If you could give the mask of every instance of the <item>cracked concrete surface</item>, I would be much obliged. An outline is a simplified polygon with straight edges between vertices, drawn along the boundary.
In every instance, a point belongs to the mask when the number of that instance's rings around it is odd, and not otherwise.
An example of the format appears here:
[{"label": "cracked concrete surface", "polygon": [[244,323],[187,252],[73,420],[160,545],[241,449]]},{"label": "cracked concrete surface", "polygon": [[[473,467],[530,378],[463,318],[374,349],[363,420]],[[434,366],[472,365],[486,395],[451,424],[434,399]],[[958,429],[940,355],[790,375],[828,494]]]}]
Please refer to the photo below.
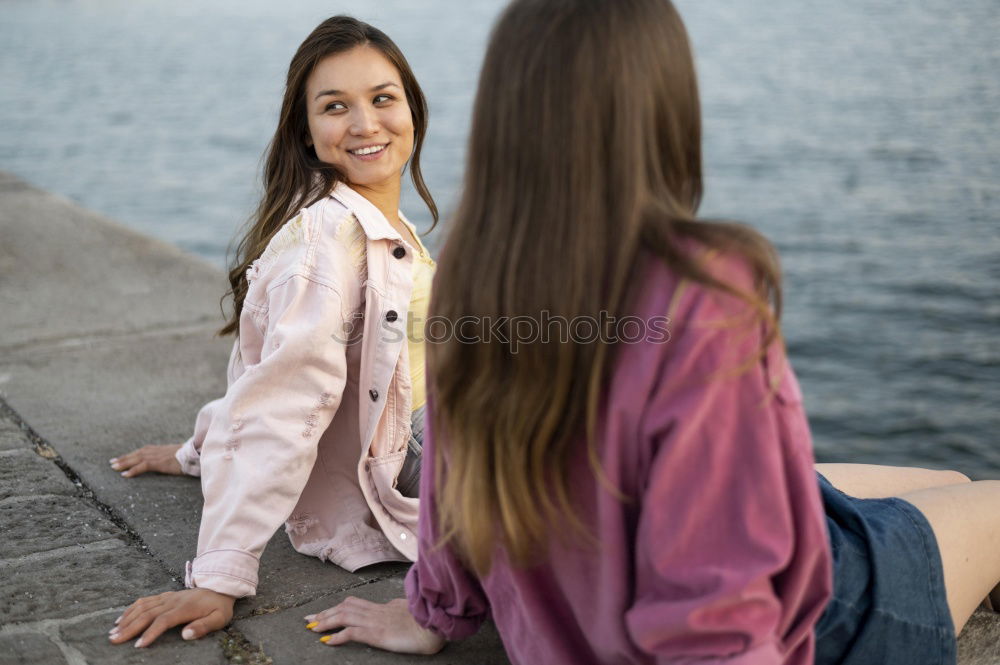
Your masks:
[{"label": "cracked concrete surface", "polygon": [[[230,341],[212,337],[221,320],[217,303],[226,283],[221,272],[171,246],[135,233],[0,171],[0,528],[0,665],[94,665],[100,663],[269,663],[276,665],[339,662],[503,665],[507,660],[495,631],[489,626],[472,639],[449,646],[435,657],[404,657],[356,645],[330,650],[304,629],[303,616],[351,595],[382,601],[402,593],[403,564],[371,566],[355,574],[294,552],[282,530],[274,536],[262,559],[259,595],[237,603],[235,620],[228,631],[188,644],[173,629],[151,650],[109,645],[106,634],[114,619],[136,597],[179,587],[185,561],[194,554],[201,501],[197,478],[153,476],[125,480],[108,467],[107,459],[142,445],[182,441],[189,436],[198,407],[223,393]],[[1000,622],[994,614],[977,613],[960,640],[960,664],[1000,663]]]}]

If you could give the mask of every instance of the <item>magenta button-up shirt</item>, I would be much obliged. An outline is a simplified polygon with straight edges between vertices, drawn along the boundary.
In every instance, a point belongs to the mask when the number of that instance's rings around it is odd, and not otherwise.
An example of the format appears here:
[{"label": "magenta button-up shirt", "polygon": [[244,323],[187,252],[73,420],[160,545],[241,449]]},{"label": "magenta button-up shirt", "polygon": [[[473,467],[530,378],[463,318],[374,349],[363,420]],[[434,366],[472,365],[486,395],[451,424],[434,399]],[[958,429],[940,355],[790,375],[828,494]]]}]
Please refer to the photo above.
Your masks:
[{"label": "magenta button-up shirt", "polygon": [[[597,548],[561,546],[555,539],[546,558],[527,570],[512,567],[501,548],[488,575],[480,581],[467,571],[449,548],[435,549],[434,446],[445,444],[426,430],[419,526],[419,557],[405,581],[411,610],[419,622],[454,640],[471,634],[491,615],[512,662],[521,665],[569,665],[683,663],[809,664],[814,660],[814,628],[832,591],[831,561],[807,422],[796,380],[779,345],[740,374],[733,371],[760,347],[760,330],[746,323],[747,307],[736,299],[698,285],[682,283],[660,262],[650,262],[634,311],[646,320],[669,314],[669,342],[643,342],[620,346],[599,419],[599,455],[608,478],[633,501],[621,502],[592,476],[582,438],[570,474],[579,514],[599,540]],[[745,268],[736,259],[715,259],[716,275],[749,287]]]}]

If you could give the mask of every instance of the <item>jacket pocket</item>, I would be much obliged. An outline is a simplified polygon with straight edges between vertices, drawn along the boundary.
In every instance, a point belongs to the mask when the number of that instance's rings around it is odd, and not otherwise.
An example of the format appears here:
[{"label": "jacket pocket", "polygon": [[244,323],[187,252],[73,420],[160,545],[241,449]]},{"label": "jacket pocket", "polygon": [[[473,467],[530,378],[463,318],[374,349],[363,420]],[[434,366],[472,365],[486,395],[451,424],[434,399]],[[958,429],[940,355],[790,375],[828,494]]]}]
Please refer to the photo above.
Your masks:
[{"label": "jacket pocket", "polygon": [[396,487],[396,480],[406,455],[406,449],[383,456],[369,458],[367,463],[368,473],[381,505],[393,519],[415,532],[419,508],[419,502],[417,498],[411,498],[403,496]]}]

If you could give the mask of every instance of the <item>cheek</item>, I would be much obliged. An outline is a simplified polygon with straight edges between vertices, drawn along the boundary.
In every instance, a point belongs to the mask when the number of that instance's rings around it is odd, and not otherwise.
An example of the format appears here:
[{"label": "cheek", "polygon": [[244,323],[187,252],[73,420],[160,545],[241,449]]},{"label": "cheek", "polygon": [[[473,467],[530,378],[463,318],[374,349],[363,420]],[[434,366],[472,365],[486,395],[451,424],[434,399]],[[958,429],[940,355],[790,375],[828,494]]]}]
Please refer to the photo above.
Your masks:
[{"label": "cheek", "polygon": [[408,108],[400,110],[392,115],[387,124],[389,125],[393,133],[412,144],[414,133],[414,127],[412,117]]},{"label": "cheek", "polygon": [[319,138],[319,129],[316,123],[312,117],[308,117],[307,124],[308,135],[310,142],[314,145],[318,142]]},{"label": "cheek", "polygon": [[330,155],[336,152],[343,137],[344,133],[344,129],[335,121],[323,119],[318,121],[309,121],[309,127],[310,133],[318,156],[322,158]]}]

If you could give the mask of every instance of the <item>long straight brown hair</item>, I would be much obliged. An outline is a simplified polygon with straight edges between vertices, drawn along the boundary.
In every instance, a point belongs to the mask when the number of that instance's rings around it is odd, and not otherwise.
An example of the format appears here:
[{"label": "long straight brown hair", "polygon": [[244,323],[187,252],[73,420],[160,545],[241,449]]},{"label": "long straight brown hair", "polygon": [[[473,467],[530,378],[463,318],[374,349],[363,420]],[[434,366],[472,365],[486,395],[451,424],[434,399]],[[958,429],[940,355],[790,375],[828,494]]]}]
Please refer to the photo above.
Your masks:
[{"label": "long straight brown hair", "polygon": [[[677,275],[743,297],[769,326],[767,345],[778,335],[779,273],[773,250],[762,236],[740,224],[695,221],[702,190],[701,119],[692,53],[683,23],[669,0],[515,0],[495,25],[482,69],[473,117],[463,193],[439,261],[429,316],[452,321],[498,321],[505,317],[593,317],[628,314],[630,283],[639,275],[639,253],[644,247],[667,263]],[[527,565],[544,552],[551,537],[580,538],[583,525],[571,502],[567,476],[571,457],[588,453],[593,472],[603,479],[593,437],[599,399],[613,356],[614,344],[580,342],[508,344],[497,338],[470,343],[468,330],[447,342],[428,345],[428,374],[434,403],[433,426],[442,444],[436,450],[437,515],[442,545],[449,544],[480,575],[487,573],[499,543],[516,565]],[[706,247],[744,255],[757,276],[755,291],[746,293],[714,278],[680,243],[693,238]],[[581,433],[588,442],[587,451],[580,448]]]},{"label": "long straight brown hair", "polygon": [[369,45],[379,50],[396,68],[400,75],[414,124],[414,146],[409,166],[415,188],[430,210],[434,227],[438,220],[437,208],[424,182],[420,166],[420,156],[428,121],[427,102],[407,61],[398,47],[386,34],[370,25],[348,16],[338,15],[323,21],[300,45],[290,63],[277,129],[267,149],[263,174],[263,195],[237,247],[229,274],[230,289],[222,299],[233,296],[234,312],[219,334],[238,333],[238,325],[247,288],[246,272],[254,260],[260,257],[275,234],[296,211],[315,202],[328,194],[336,183],[346,181],[344,174],[334,166],[318,159],[314,147],[306,144],[309,137],[307,114],[306,84],[315,67],[325,58],[361,46]]}]

